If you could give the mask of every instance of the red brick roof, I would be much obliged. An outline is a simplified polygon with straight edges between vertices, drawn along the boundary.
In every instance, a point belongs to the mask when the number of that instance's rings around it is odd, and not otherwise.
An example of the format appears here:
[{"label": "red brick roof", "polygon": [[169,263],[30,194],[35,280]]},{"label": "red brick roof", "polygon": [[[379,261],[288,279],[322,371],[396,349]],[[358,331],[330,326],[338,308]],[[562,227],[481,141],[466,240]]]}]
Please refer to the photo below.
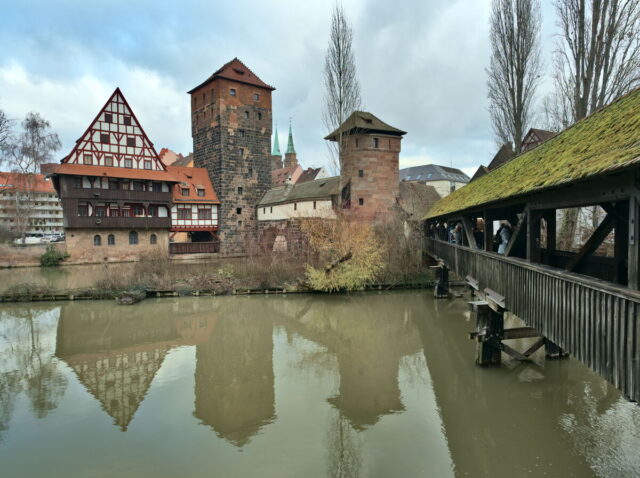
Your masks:
[{"label": "red brick roof", "polygon": [[297,183],[301,183],[309,181],[315,180],[317,176],[323,168],[306,168],[298,179]]},{"label": "red brick roof", "polygon": [[206,85],[218,78],[222,78],[247,84],[271,90],[275,90],[275,88],[265,83],[256,75],[243,63],[237,58],[237,57],[224,65],[215,72],[207,79],[203,82],[189,91],[188,94],[190,94],[197,90],[201,87]]},{"label": "red brick roof", "polygon": [[[199,203],[220,204],[208,174],[208,171],[204,168],[199,168],[172,166],[167,166],[168,170],[179,182],[173,186],[173,199],[174,203]],[[189,196],[185,196],[181,193],[183,188],[189,188]],[[197,196],[197,189],[204,189],[204,196]]]},{"label": "red brick roof", "polygon": [[56,192],[51,181],[46,179],[43,174],[31,174],[8,172],[0,172],[0,190],[27,190],[44,193],[54,193]]},{"label": "red brick roof", "polygon": [[292,183],[296,183],[298,178],[293,178],[295,172],[298,168],[302,169],[297,165],[286,167],[271,171],[272,181],[272,187],[284,185],[289,177],[293,177],[292,178]]},{"label": "red brick roof", "polygon": [[175,182],[178,181],[167,171],[152,170],[112,167],[77,164],[64,163],[56,165],[46,165],[45,170],[47,174],[94,176],[147,180]]}]

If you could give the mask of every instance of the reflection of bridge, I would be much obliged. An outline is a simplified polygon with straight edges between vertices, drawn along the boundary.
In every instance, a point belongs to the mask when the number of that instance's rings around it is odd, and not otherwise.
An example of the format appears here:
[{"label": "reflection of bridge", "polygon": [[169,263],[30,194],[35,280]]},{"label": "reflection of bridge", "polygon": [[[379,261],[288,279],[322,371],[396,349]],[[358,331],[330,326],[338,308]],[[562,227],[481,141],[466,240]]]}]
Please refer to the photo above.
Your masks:
[{"label": "reflection of bridge", "polygon": [[[461,276],[467,276],[481,291],[488,289],[505,298],[501,305],[618,387],[632,400],[640,400],[640,130],[640,88],[547,141],[439,201],[429,213],[427,251]],[[557,246],[556,219],[558,209],[599,206],[605,216],[578,252],[559,251]],[[515,227],[503,255],[493,252],[494,221],[507,220]],[[446,243],[445,223],[462,225],[462,245]],[[598,247],[614,232],[613,257],[597,255]],[[484,233],[475,225],[485,224]]]}]

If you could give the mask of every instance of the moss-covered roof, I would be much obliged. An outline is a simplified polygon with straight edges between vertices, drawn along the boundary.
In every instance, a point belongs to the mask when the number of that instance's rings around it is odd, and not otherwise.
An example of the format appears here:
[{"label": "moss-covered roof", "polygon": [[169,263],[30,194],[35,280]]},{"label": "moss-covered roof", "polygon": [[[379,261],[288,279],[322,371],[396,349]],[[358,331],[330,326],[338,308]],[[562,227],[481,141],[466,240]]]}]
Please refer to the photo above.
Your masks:
[{"label": "moss-covered roof", "polygon": [[551,139],[459,189],[437,202],[426,214],[426,218],[437,217],[557,186],[569,184],[589,177],[626,168],[640,164],[640,89],[637,89],[577,123]]},{"label": "moss-covered roof", "polygon": [[301,183],[275,187],[265,192],[258,204],[259,207],[269,206],[300,201],[306,201],[318,199],[329,199],[333,196],[338,194],[340,177],[330,177]]}]

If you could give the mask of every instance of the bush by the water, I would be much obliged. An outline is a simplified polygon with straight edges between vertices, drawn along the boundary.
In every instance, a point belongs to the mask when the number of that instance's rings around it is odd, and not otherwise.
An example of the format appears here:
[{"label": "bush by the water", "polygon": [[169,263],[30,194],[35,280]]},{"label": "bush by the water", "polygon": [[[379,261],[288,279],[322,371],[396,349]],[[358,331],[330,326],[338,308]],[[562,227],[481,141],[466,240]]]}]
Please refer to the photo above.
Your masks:
[{"label": "bush by the water", "polygon": [[68,253],[59,251],[54,245],[48,245],[46,250],[40,257],[40,262],[41,266],[46,267],[56,267],[64,260],[68,257]]},{"label": "bush by the water", "polygon": [[54,292],[48,287],[43,285],[27,282],[12,285],[5,290],[3,295],[14,301],[31,301],[33,297],[50,295]]}]

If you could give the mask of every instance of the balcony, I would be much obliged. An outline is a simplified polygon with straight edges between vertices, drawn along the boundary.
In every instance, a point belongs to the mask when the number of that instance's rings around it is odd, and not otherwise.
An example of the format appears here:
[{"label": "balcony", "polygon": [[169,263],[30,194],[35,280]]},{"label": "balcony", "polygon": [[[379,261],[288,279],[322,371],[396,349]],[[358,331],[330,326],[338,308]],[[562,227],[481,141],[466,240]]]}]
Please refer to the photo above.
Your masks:
[{"label": "balcony", "polygon": [[171,225],[171,217],[107,217],[85,216],[68,216],[65,218],[66,228],[84,228],[101,229],[118,228],[139,229],[164,228],[169,229]]},{"label": "balcony", "polygon": [[174,243],[169,243],[169,250],[170,254],[190,254],[211,253],[215,253],[219,252],[219,242],[178,242]]},{"label": "balcony", "polygon": [[172,199],[172,192],[166,192],[141,191],[112,189],[83,188],[69,188],[62,198],[67,199],[80,199],[90,201],[116,201],[141,202],[164,203],[171,203]]}]

